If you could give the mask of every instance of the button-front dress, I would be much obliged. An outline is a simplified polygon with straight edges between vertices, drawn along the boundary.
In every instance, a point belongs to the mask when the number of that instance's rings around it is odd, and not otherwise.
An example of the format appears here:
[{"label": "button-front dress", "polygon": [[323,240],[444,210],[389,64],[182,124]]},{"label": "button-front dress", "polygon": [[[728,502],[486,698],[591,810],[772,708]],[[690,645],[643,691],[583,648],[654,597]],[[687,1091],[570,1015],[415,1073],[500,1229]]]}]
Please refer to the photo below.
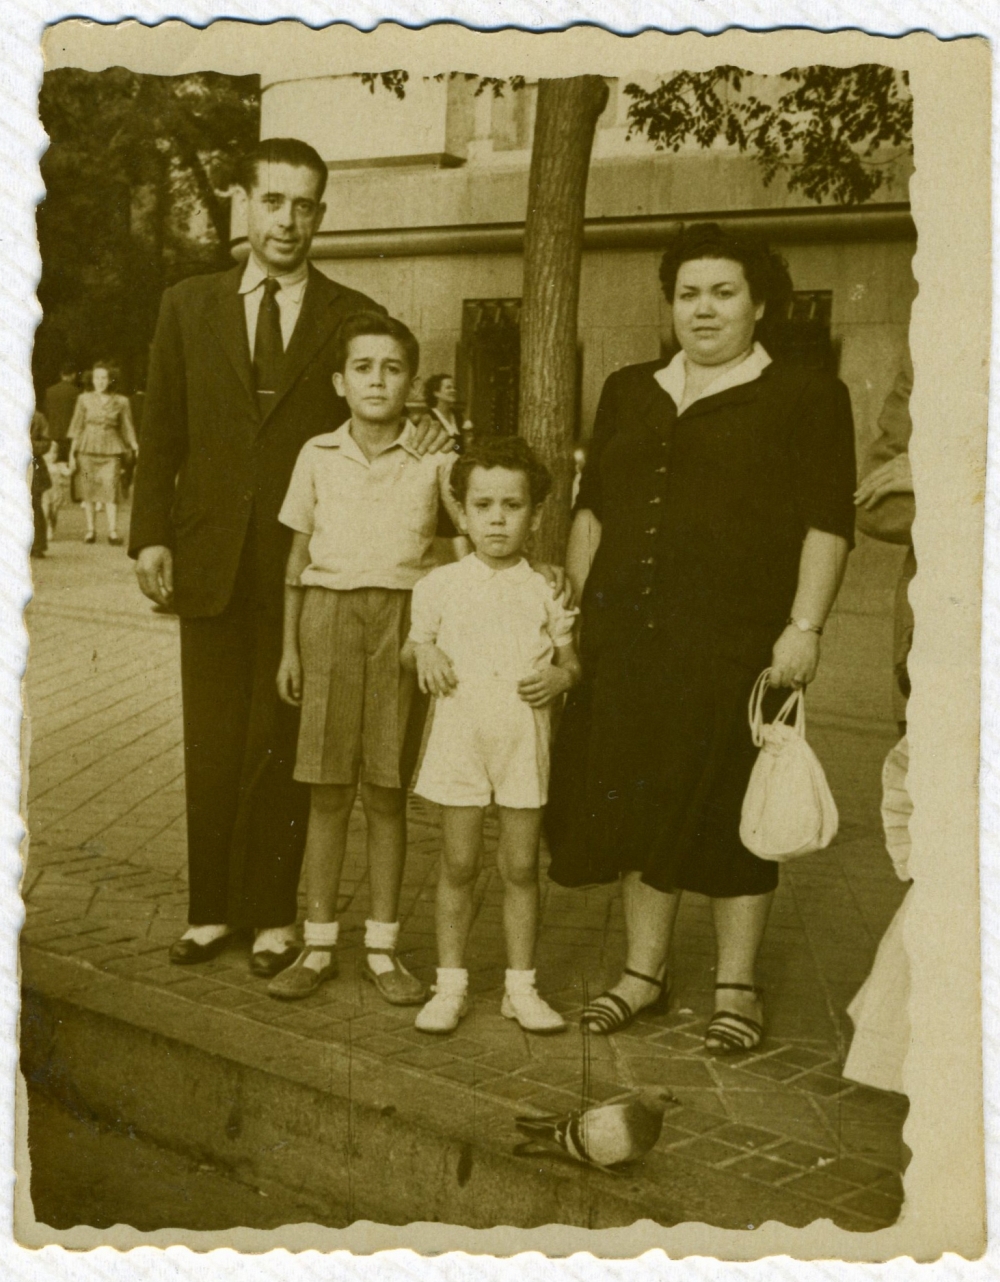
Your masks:
[{"label": "button-front dress", "polygon": [[754,379],[703,397],[678,414],[675,402],[654,377],[664,361],[622,368],[606,380],[576,507],[598,517],[603,531],[582,601],[581,650],[585,678],[569,697],[554,747],[546,825],[553,881],[568,886],[610,882],[626,871],[640,871],[645,882],[663,891],[687,889],[718,898],[766,893],[777,885],[777,865],[754,857],[739,841],[740,810],[755,755],[746,715],[751,690],[787,621],[795,595],[803,540],[810,527],[853,541],[855,472],[853,424],[847,388],[827,373],[771,363]]}]

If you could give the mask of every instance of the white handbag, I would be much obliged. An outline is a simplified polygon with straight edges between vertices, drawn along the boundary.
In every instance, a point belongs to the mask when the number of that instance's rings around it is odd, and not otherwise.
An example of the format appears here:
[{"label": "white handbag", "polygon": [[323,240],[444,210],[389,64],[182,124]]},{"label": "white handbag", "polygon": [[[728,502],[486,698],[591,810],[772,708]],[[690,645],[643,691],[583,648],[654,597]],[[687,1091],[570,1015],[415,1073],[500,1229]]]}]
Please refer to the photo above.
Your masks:
[{"label": "white handbag", "polygon": [[770,670],[765,670],[756,682],[749,703],[749,721],[754,744],[760,748],[743,802],[739,837],[746,848],[760,858],[780,863],[828,846],[838,831],[838,812],[820,763],[805,739],[805,704],[802,690],[793,691],[771,724],[763,722],[762,701],[769,686]]}]

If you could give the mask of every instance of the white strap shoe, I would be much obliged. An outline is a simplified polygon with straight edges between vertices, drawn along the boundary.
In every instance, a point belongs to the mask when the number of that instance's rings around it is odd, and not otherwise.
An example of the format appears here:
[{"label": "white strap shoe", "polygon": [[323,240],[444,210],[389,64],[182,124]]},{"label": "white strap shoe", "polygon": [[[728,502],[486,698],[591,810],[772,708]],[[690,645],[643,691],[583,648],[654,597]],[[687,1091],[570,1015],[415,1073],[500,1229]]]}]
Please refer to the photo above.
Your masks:
[{"label": "white strap shoe", "polygon": [[445,991],[435,991],[435,995],[422,1007],[415,1019],[415,1026],[419,1031],[436,1034],[446,1034],[454,1031],[467,1012],[467,989]]},{"label": "white strap shoe", "polygon": [[501,1006],[501,1013],[504,1018],[516,1020],[523,1030],[538,1034],[551,1034],[563,1032],[567,1026],[563,1017],[548,1004],[533,987],[516,993],[506,991]]}]

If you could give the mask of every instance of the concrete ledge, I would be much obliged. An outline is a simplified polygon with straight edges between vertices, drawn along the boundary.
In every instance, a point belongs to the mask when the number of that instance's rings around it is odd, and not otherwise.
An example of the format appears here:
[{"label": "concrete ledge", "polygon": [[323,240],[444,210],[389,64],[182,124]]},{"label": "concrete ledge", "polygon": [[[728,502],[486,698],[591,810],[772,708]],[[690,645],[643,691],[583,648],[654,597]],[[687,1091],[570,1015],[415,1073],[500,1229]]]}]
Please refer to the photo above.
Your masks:
[{"label": "concrete ledge", "polygon": [[[590,1228],[625,1226],[644,1219],[663,1226],[691,1220],[744,1229],[760,1216],[760,1191],[732,1173],[707,1171],[678,1154],[656,1152],[626,1174],[612,1174],[553,1159],[526,1160],[513,1156],[515,1104],[501,1103],[459,1083],[445,1089],[418,1073],[347,1047],[319,1043],[275,1026],[263,1029],[229,1011],[210,1010],[171,992],[160,992],[81,963],[24,946],[21,1067],[28,1080],[72,1109],[147,1138],[164,1147],[216,1163],[250,1184],[291,1188],[316,1208],[316,1223],[340,1228],[362,1219],[392,1226],[427,1220],[481,1229],[507,1224],[526,1229],[551,1223]],[[815,1203],[775,1188],[768,1195],[768,1217],[798,1227],[822,1214]]]}]

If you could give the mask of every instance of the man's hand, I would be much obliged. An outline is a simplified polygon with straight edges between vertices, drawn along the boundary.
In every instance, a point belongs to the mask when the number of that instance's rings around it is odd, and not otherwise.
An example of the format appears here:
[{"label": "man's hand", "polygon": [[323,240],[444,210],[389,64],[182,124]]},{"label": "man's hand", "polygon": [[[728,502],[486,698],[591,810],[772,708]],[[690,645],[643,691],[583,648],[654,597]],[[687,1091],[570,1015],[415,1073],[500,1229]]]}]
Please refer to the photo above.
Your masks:
[{"label": "man's hand", "polygon": [[531,564],[533,569],[544,577],[551,588],[556,599],[564,608],[571,609],[575,607],[576,603],[572,586],[564,567],[545,563]]},{"label": "man's hand", "polygon": [[283,652],[277,676],[277,686],[279,697],[284,703],[294,707],[300,707],[302,702],[302,667],[300,655],[296,650],[290,653]]},{"label": "man's hand", "polygon": [[167,607],[171,605],[173,594],[173,571],[172,552],[168,547],[153,545],[141,549],[136,562],[136,573],[141,592],[159,605]]},{"label": "man's hand", "polygon": [[456,688],[458,683],[451,660],[435,643],[431,642],[413,645],[419,687],[422,692],[439,697],[447,697]]},{"label": "man's hand", "polygon": [[573,674],[566,669],[555,665],[551,665],[541,671],[535,672],[520,680],[517,687],[520,698],[531,706],[538,708],[544,707],[569,689],[574,683]]},{"label": "man's hand", "polygon": [[413,425],[412,445],[414,450],[421,455],[439,452],[453,448],[453,441],[451,436],[439,421],[433,415],[426,415]]},{"label": "man's hand", "polygon": [[793,625],[789,625],[781,634],[773,649],[770,676],[770,684],[775,687],[805,688],[815,677],[820,655],[820,638],[815,632],[803,632]]},{"label": "man's hand", "polygon": [[887,496],[894,493],[913,493],[912,472],[908,452],[902,452],[875,469],[862,480],[855,493],[854,500],[856,506],[870,509]]}]

